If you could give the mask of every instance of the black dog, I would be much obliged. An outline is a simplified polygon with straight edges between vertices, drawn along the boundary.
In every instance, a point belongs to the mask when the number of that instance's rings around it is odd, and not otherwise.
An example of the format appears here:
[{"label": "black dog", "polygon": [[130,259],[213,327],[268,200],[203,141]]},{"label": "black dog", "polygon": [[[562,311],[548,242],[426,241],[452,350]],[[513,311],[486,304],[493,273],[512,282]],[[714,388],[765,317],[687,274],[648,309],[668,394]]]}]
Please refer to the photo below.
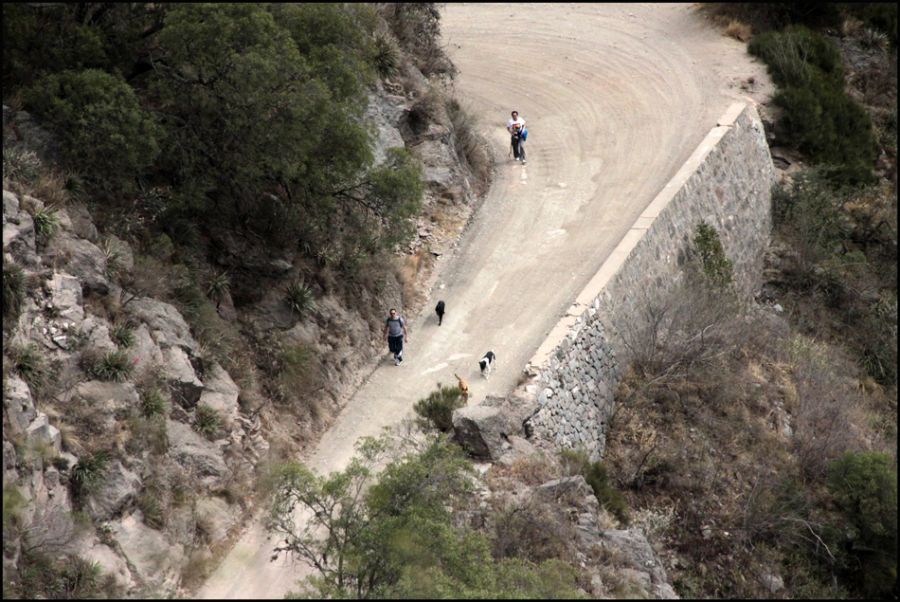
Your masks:
[{"label": "black dog", "polygon": [[493,351],[488,351],[480,361],[478,362],[479,364],[482,376],[486,379],[489,377],[495,363],[496,357]]},{"label": "black dog", "polygon": [[443,316],[445,312],[445,304],[443,300],[439,300],[435,308],[439,321],[439,326],[441,325]]}]

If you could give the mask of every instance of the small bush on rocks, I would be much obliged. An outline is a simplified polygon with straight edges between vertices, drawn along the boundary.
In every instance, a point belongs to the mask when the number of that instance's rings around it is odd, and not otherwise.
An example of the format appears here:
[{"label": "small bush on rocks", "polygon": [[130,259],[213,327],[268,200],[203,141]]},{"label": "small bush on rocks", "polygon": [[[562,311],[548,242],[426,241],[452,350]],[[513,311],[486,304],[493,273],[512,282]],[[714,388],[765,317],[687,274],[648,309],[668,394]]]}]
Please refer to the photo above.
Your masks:
[{"label": "small bush on rocks", "polygon": [[14,346],[10,348],[9,353],[15,369],[34,391],[41,389],[46,384],[47,372],[47,367],[43,357],[37,347],[32,343],[22,346]]},{"label": "small bush on rocks", "polygon": [[168,403],[161,391],[157,388],[153,387],[142,392],[140,397],[141,401],[141,413],[146,417],[150,417],[164,415],[167,409]]},{"label": "small bush on rocks", "polygon": [[213,408],[202,404],[197,406],[195,420],[195,429],[209,439],[213,439],[218,433],[222,425],[222,420],[217,411]]},{"label": "small bush on rocks", "polygon": [[25,279],[23,271],[20,267],[14,264],[8,264],[4,263],[3,272],[3,291],[2,295],[3,311],[3,317],[15,319],[18,315],[24,300],[25,286]]},{"label": "small bush on rocks", "polygon": [[621,521],[627,525],[629,521],[629,517],[627,503],[621,493],[612,486],[605,465],[600,461],[590,462],[588,455],[582,450],[563,449],[560,453],[560,458],[567,473],[571,475],[581,475],[591,487],[598,501],[602,507],[611,512]]},{"label": "small bush on rocks", "polygon": [[442,386],[438,382],[438,388],[426,397],[418,401],[414,406],[414,410],[419,417],[416,422],[424,429],[431,428],[446,432],[452,429],[452,414],[454,410],[465,405],[465,400],[458,386]]},{"label": "small bush on rocks", "polygon": [[126,323],[117,323],[112,327],[110,334],[112,340],[121,348],[129,348],[133,346],[135,341],[134,331],[130,324]]},{"label": "small bush on rocks", "polygon": [[82,501],[88,494],[92,492],[105,476],[110,456],[108,452],[103,451],[99,451],[91,455],[87,456],[81,458],[73,469],[70,478],[73,496],[78,501]]},{"label": "small bush on rocks", "polygon": [[83,357],[83,365],[88,374],[92,377],[100,380],[122,382],[128,379],[132,372],[133,368],[133,362],[124,351],[118,350],[102,354],[94,352],[92,353],[86,353]]},{"label": "small bush on rocks", "polygon": [[831,463],[828,468],[827,485],[837,504],[844,514],[851,528],[840,528],[846,540],[843,547],[853,559],[847,564],[853,580],[860,584],[867,597],[878,598],[889,597],[896,591],[897,579],[897,474],[894,461],[887,455],[879,453],[848,453]]},{"label": "small bush on rocks", "polygon": [[310,311],[314,309],[316,305],[312,289],[301,279],[291,284],[288,288],[286,294],[286,302],[291,310],[300,316],[303,316]]}]

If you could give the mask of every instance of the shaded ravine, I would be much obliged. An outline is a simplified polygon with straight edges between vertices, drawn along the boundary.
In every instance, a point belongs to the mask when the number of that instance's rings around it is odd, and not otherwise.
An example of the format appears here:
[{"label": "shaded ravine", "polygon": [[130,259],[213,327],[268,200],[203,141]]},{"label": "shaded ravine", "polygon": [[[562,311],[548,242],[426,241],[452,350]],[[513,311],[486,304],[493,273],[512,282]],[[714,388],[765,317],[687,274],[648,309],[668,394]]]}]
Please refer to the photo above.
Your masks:
[{"label": "shaded ravine", "polygon": [[[450,384],[456,371],[470,382],[470,405],[490,394],[508,394],[519,378],[525,363],[637,217],[700,142],[734,98],[741,98],[738,83],[749,76],[764,80],[763,69],[746,55],[743,45],[720,35],[687,4],[496,5],[451,3],[444,9],[442,27],[448,53],[459,70],[456,95],[478,120],[497,160],[493,185],[453,257],[440,258],[436,285],[422,315],[410,317],[410,335],[403,367],[384,360],[357,391],[305,462],[320,473],[344,468],[352,455],[354,442],[410,415],[412,405],[440,382]],[[270,563],[272,546],[255,520],[197,594],[206,598],[271,598],[285,596],[308,571],[304,566],[281,559]],[[529,122],[528,165],[507,160],[506,118],[513,107]],[[480,379],[476,360],[489,349],[497,353],[497,366],[491,380]],[[431,310],[438,298],[445,300],[448,311],[440,328]]]}]

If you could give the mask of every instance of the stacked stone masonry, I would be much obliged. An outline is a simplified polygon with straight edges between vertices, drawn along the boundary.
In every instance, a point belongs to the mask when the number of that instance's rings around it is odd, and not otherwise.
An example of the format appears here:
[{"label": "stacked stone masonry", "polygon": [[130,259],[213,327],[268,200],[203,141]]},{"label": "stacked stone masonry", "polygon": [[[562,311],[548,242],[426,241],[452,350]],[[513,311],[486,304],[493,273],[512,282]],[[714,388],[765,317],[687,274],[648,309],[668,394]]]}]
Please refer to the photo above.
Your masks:
[{"label": "stacked stone masonry", "polygon": [[603,455],[606,428],[614,409],[614,392],[628,361],[621,334],[639,327],[646,303],[661,298],[682,278],[682,265],[697,224],[704,221],[717,229],[727,256],[733,262],[736,287],[745,295],[752,292],[761,267],[762,255],[771,230],[771,189],[776,177],[762,125],[755,107],[739,103],[733,104],[674,177],[649,205],[538,350],[530,364],[534,377],[520,394],[536,396],[540,408],[526,423],[533,436],[560,448],[585,448],[594,460]]}]

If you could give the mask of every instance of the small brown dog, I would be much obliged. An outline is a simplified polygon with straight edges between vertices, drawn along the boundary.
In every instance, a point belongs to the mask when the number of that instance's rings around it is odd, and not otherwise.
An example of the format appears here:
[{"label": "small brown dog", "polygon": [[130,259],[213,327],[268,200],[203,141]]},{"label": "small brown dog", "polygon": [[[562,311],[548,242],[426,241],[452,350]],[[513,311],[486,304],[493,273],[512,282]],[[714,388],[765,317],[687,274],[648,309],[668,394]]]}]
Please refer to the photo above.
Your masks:
[{"label": "small brown dog", "polygon": [[467,400],[469,395],[469,388],[467,382],[460,377],[454,373],[454,375],[458,380],[458,387],[460,390],[463,397]]}]

